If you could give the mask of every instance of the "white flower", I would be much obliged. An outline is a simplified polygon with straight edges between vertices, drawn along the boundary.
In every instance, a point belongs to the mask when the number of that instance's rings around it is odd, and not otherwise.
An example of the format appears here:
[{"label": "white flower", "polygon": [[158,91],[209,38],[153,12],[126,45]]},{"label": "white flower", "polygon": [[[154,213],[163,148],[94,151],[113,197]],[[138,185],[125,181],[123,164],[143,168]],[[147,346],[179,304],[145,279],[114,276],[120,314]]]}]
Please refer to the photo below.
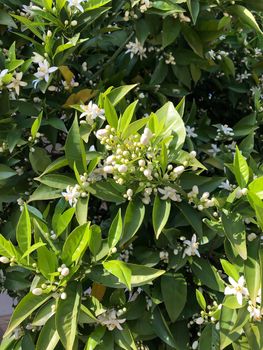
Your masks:
[{"label": "white flower", "polygon": [[198,250],[199,244],[196,240],[197,240],[196,234],[195,233],[192,237],[191,241],[187,240],[184,240],[183,244],[187,246],[184,251],[183,255],[183,259],[186,255],[190,256],[193,256],[198,255],[196,256],[200,257],[200,254]]},{"label": "white flower", "polygon": [[40,64],[39,63],[44,61],[45,59],[43,56],[36,52],[33,52],[32,61],[34,63]]},{"label": "white flower", "polygon": [[63,293],[61,293],[60,297],[62,300],[66,300],[67,299],[67,295],[64,291]]},{"label": "white flower", "polygon": [[193,127],[188,126],[190,125],[186,125],[186,133],[189,138],[196,138],[198,136],[195,132],[195,128]]},{"label": "white flower", "polygon": [[146,10],[152,6],[152,2],[149,0],[141,0],[139,10],[140,8],[140,12],[142,13],[146,11],[148,11]]},{"label": "white flower", "polygon": [[10,84],[6,86],[8,87],[6,88],[13,89],[14,89],[17,95],[19,95],[20,91],[20,86],[22,87],[27,86],[27,83],[22,81],[23,73],[21,72],[17,73],[15,73],[15,77],[12,77],[12,80]]},{"label": "white flower", "polygon": [[220,125],[218,129],[217,128],[217,133],[222,133],[227,136],[234,136],[233,129],[226,124],[224,125]]},{"label": "white flower", "polygon": [[141,135],[140,142],[141,144],[146,145],[149,143],[151,138],[152,138],[153,134],[150,129],[146,127],[144,130],[143,134]]},{"label": "white flower", "polygon": [[185,170],[184,166],[178,166],[173,169],[173,173],[177,176],[181,175]]},{"label": "white flower", "polygon": [[192,345],[192,349],[195,350],[198,348],[199,343],[196,339],[196,341],[194,341]]},{"label": "white flower", "polygon": [[210,50],[209,52],[208,50],[208,56],[213,60],[217,59],[216,58],[216,54],[214,50]]},{"label": "white flower", "polygon": [[132,58],[135,56],[133,55],[138,55],[140,58],[140,60],[147,57],[145,51],[146,53],[146,48],[144,48],[142,44],[139,42],[137,38],[136,37],[135,42],[129,42],[126,46],[127,49],[126,53],[130,53],[130,57]]},{"label": "white flower", "polygon": [[121,325],[123,323],[127,320],[125,319],[118,319],[117,317],[117,313],[115,309],[111,309],[113,310],[109,310],[102,314],[103,315],[98,316],[98,320],[101,325],[105,325],[110,331],[114,330],[116,328],[119,330],[123,330],[123,329]]},{"label": "white flower", "polygon": [[69,275],[70,271],[68,267],[63,267],[61,271],[61,275],[64,277]]},{"label": "white flower", "polygon": [[79,11],[84,12],[83,6],[80,4],[82,3],[87,0],[68,0],[68,4],[70,8],[73,7],[74,7],[79,10]]},{"label": "white flower", "polygon": [[254,321],[261,321],[262,317],[260,309],[252,305],[249,305],[247,309],[249,311],[251,319],[252,317]]},{"label": "white flower", "polygon": [[182,200],[180,196],[176,191],[175,189],[169,186],[165,186],[164,189],[160,188],[158,188],[158,190],[162,195],[161,199],[164,200],[171,199],[173,201],[177,202],[181,202]]},{"label": "white flower", "polygon": [[246,188],[241,188],[243,189],[238,188],[235,194],[235,196],[237,199],[241,198],[241,197],[246,195],[248,191],[248,189]]},{"label": "white flower", "polygon": [[[84,118],[85,117],[88,124],[92,125],[95,119],[98,117],[103,120],[105,120],[104,111],[104,110],[98,107],[99,106],[91,101],[90,101],[88,105],[80,105],[80,110],[81,108],[82,113],[80,116],[80,118]],[[103,135],[100,135],[99,130],[98,131],[96,135],[98,136],[96,137],[101,136]],[[101,129],[101,130],[105,130],[106,133],[106,131],[105,129]]]},{"label": "white flower", "polygon": [[248,296],[248,292],[247,288],[244,287],[245,283],[245,279],[244,276],[241,276],[237,282],[231,277],[228,278],[231,285],[226,287],[224,293],[226,295],[235,295],[240,306],[241,304],[242,306],[243,296]]},{"label": "white flower", "polygon": [[38,72],[33,75],[38,79],[37,81],[43,80],[43,79],[47,82],[48,82],[50,74],[54,72],[59,68],[54,66],[52,67],[51,68],[49,62],[45,59],[44,61],[38,62],[39,67],[38,67],[37,71]]},{"label": "white flower", "polygon": [[65,199],[65,200],[69,202],[70,206],[74,207],[75,206],[80,195],[80,189],[79,185],[75,185],[74,187],[69,185],[66,189],[66,192],[62,192],[62,194]]},{"label": "white flower", "polygon": [[212,148],[207,151],[212,154],[212,155],[214,158],[217,154],[218,153],[221,151],[219,147],[218,148],[217,144],[211,144],[211,146]]},{"label": "white flower", "polygon": [[219,186],[219,188],[224,189],[228,191],[232,191],[233,189],[233,185],[231,184],[230,183],[228,179],[226,181],[221,183]]}]

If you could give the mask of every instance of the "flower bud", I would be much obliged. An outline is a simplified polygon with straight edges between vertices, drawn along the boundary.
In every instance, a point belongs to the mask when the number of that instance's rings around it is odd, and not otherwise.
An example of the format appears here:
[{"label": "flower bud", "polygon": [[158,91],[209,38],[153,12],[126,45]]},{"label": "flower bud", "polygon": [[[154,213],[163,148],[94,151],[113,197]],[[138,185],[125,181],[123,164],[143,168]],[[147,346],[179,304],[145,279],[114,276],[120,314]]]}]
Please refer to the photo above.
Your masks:
[{"label": "flower bud", "polygon": [[67,295],[64,291],[60,296],[61,299],[64,300],[67,298]]},{"label": "flower bud", "polygon": [[112,174],[114,170],[115,169],[111,166],[104,166],[103,171],[104,169],[104,172],[108,174]]},{"label": "flower bud", "polygon": [[70,271],[69,268],[65,267],[63,269],[62,267],[61,275],[65,277],[66,276],[68,275]]},{"label": "flower bud", "polygon": [[35,288],[32,290],[32,294],[38,296],[42,295],[43,291],[41,288]]},{"label": "flower bud", "polygon": [[118,167],[118,171],[121,173],[126,173],[128,169],[126,165],[123,164]]},{"label": "flower bud", "polygon": [[4,256],[0,257],[0,262],[4,264],[8,264],[10,261],[10,259]]}]

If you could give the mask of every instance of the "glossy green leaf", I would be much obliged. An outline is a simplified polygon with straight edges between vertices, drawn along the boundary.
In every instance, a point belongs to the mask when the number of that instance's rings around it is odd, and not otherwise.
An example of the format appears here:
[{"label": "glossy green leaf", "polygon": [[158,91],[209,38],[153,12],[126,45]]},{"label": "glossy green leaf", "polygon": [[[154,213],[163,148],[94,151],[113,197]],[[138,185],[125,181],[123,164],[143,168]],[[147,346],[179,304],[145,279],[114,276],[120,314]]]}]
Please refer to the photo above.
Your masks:
[{"label": "glossy green leaf", "polygon": [[70,350],[74,349],[74,344],[76,340],[77,332],[78,317],[81,303],[81,296],[82,292],[80,283],[76,282],[72,282],[65,290],[67,296],[66,300],[59,299],[57,306],[56,314],[55,318],[56,328],[59,335],[60,339],[66,350]]},{"label": "glossy green leaf", "polygon": [[89,243],[91,233],[90,228],[90,223],[87,223],[83,225],[78,227],[72,231],[72,232],[67,238],[63,246],[61,258],[67,266],[70,265],[75,261],[79,261],[87,248]]},{"label": "glossy green leaf", "polygon": [[42,349],[49,350],[54,350],[56,347],[59,341],[59,335],[56,329],[55,320],[55,316],[52,316],[47,322],[42,329],[39,335],[36,346],[36,350],[44,350]]},{"label": "glossy green leaf", "polygon": [[154,231],[155,233],[156,239],[158,239],[169,218],[171,207],[171,202],[167,200],[164,200],[160,199],[158,195],[155,198],[154,202],[152,218]]},{"label": "glossy green leaf", "polygon": [[247,258],[246,235],[246,232],[245,227],[242,216],[238,214],[234,214],[230,213],[225,210],[224,209],[221,216],[225,234],[227,238],[230,242],[232,246],[245,261]]},{"label": "glossy green leaf", "polygon": [[170,274],[166,274],[161,277],[161,288],[162,294],[167,312],[172,322],[175,322],[184,308],[187,298],[187,284],[182,274],[178,274],[174,275]]},{"label": "glossy green leaf", "polygon": [[29,213],[26,204],[24,204],[23,210],[20,216],[17,226],[16,233],[16,237],[18,244],[20,248],[23,252],[27,251],[30,248],[32,239],[31,236],[31,223]]},{"label": "glossy green leaf", "polygon": [[16,328],[30,315],[37,309],[47,301],[51,296],[52,295],[41,294],[43,295],[38,296],[34,295],[30,292],[24,297],[23,298],[16,307],[13,313],[4,337],[6,337],[11,334],[14,330]]},{"label": "glossy green leaf", "polygon": [[246,187],[247,184],[249,179],[249,168],[245,158],[244,157],[241,153],[237,147],[234,159],[234,164],[233,162],[234,168],[234,172],[238,185],[242,188]]},{"label": "glossy green leaf", "polygon": [[120,208],[117,214],[113,220],[109,230],[108,241],[109,249],[111,249],[116,246],[120,239],[122,232],[122,221],[121,210]]},{"label": "glossy green leaf", "polygon": [[123,235],[121,239],[121,245],[122,245],[128,241],[136,234],[140,227],[143,221],[145,214],[145,207],[141,200],[135,200],[137,199],[130,201],[128,205],[125,213],[123,231]]},{"label": "glossy green leaf", "polygon": [[132,273],[128,265],[125,263],[121,261],[117,260],[110,260],[112,261],[107,261],[103,263],[103,267],[112,274],[118,278],[120,282],[127,286],[128,289],[131,290],[131,279]]}]

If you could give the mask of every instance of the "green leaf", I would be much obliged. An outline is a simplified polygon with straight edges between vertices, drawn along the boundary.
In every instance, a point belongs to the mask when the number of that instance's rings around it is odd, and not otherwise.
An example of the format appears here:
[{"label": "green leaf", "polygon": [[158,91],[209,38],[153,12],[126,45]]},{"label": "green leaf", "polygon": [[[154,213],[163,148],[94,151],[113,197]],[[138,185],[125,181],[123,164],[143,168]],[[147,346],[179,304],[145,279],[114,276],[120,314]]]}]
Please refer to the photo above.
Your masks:
[{"label": "green leaf", "polygon": [[76,212],[75,212],[77,220],[80,226],[86,223],[87,221],[88,213],[89,195],[87,197],[83,198],[78,198],[78,200],[76,206]]},{"label": "green leaf", "polygon": [[248,243],[248,248],[247,246],[248,254],[246,262],[245,260],[244,269],[244,273],[247,286],[249,292],[249,296],[254,306],[256,303],[256,299],[260,288],[261,274],[259,259],[259,243],[258,239],[253,241]]},{"label": "green leaf", "polygon": [[134,115],[135,110],[138,102],[138,100],[135,101],[127,107],[123,114],[119,120],[118,125],[118,132],[119,130],[122,134],[127,130]]},{"label": "green leaf", "polygon": [[174,275],[170,274],[166,274],[161,277],[161,288],[162,294],[167,312],[172,322],[175,322],[184,308],[187,298],[187,284],[182,274],[176,274]]},{"label": "green leaf", "polygon": [[261,199],[263,199],[263,176],[257,178],[250,183],[248,187],[250,191],[251,192],[255,194]]},{"label": "green leaf", "polygon": [[39,335],[36,346],[36,350],[44,350],[42,349],[49,350],[54,350],[56,347],[59,341],[59,335],[56,329],[55,320],[55,316],[52,316],[47,322],[42,329]]},{"label": "green leaf", "polygon": [[43,112],[41,112],[37,118],[35,120],[32,125],[31,130],[31,134],[33,138],[34,140],[35,138],[37,133],[41,125],[42,118],[43,116]]},{"label": "green leaf", "polygon": [[156,238],[157,239],[158,239],[169,218],[171,207],[171,202],[167,200],[161,200],[157,194],[155,197],[152,218],[153,226]]},{"label": "green leaf", "polygon": [[186,24],[185,23],[182,27],[182,32],[184,36],[185,39],[189,45],[198,56],[203,57],[203,45],[201,39],[196,31]]},{"label": "green leaf", "polygon": [[131,239],[136,233],[139,229],[143,221],[145,214],[145,207],[141,200],[135,200],[137,199],[130,201],[127,207],[125,214],[124,220],[123,235],[121,239],[121,245],[122,245]]},{"label": "green leaf", "polygon": [[163,48],[167,47],[168,46],[174,42],[178,36],[180,31],[180,22],[174,18],[172,17],[167,17],[163,20],[162,39],[162,44]]},{"label": "green leaf", "polygon": [[5,256],[9,258],[16,257],[17,257],[19,261],[20,258],[20,256],[17,252],[16,249],[13,245],[11,241],[10,241],[5,238],[0,234],[0,255]]},{"label": "green leaf", "polygon": [[101,230],[100,226],[96,225],[92,225],[90,228],[91,231],[89,243],[89,248],[93,256],[96,256],[99,252],[101,248],[102,243],[102,239]]},{"label": "green leaf", "polygon": [[31,225],[30,218],[26,204],[24,204],[23,210],[21,214],[17,225],[16,232],[16,237],[18,244],[20,248],[23,252],[27,251],[30,248],[31,244]]},{"label": "green leaf", "polygon": [[76,340],[77,330],[78,318],[81,302],[81,296],[82,292],[80,283],[74,281],[64,290],[67,296],[66,300],[59,299],[57,306],[56,314],[55,318],[56,324],[56,328],[58,332],[60,339],[66,350],[70,350],[74,349],[74,344]]},{"label": "green leaf", "polygon": [[86,157],[84,145],[80,135],[78,120],[77,116],[76,116],[70,129],[68,135],[65,146],[65,152],[66,158],[71,168],[74,169],[74,164],[75,162],[77,168],[80,173],[84,173],[87,169],[86,161]]},{"label": "green leaf", "polygon": [[51,298],[51,295],[41,294],[43,295],[37,296],[34,295],[30,292],[22,299],[16,307],[13,313],[9,324],[7,330],[4,335],[4,337],[6,337],[11,334],[14,330],[16,328],[29,316],[37,309],[42,305],[50,298]]},{"label": "green leaf", "polygon": [[221,291],[219,292],[224,292],[225,288],[223,281],[214,266],[207,260],[200,258],[193,258],[193,263],[191,266],[191,268],[196,276],[201,280],[202,284],[203,284],[214,290]]},{"label": "green leaf", "polygon": [[262,326],[260,323],[259,325],[248,322],[245,324],[244,329],[250,348],[250,349],[257,350],[261,350],[263,347],[263,335]]},{"label": "green leaf", "polygon": [[55,232],[56,236],[58,236],[62,234],[68,226],[70,223],[75,213],[75,208],[69,208],[59,217],[57,223],[56,222]]},{"label": "green leaf", "polygon": [[160,123],[164,125],[163,127],[163,131],[161,135],[164,137],[166,137],[172,134],[173,134],[176,139],[176,145],[174,151],[181,149],[183,145],[185,140],[186,134],[184,123],[180,115],[174,107],[173,103],[169,102],[168,102],[156,112],[156,116],[157,116]]},{"label": "green leaf", "polygon": [[177,206],[187,221],[194,229],[197,233],[200,238],[203,236],[203,228],[202,219],[200,216],[192,206],[185,202],[180,202]]},{"label": "green leaf", "polygon": [[247,309],[247,306],[244,307],[239,309],[237,313],[237,318],[235,323],[231,331],[231,333],[237,332],[241,330],[242,331],[243,326],[249,321],[250,317],[250,315]]},{"label": "green leaf", "polygon": [[33,193],[29,198],[28,203],[34,201],[44,200],[48,200],[58,198],[62,197],[61,196],[61,190],[59,190],[53,189],[48,186],[44,185],[40,185]]},{"label": "green leaf", "polygon": [[37,174],[41,174],[49,165],[51,163],[50,158],[47,153],[46,150],[38,147],[34,147],[34,151],[29,153],[29,159],[33,169]]},{"label": "green leaf", "polygon": [[236,250],[243,260],[246,260],[247,258],[246,235],[246,231],[242,216],[240,214],[236,214],[230,213],[225,210],[224,209],[221,215],[225,234],[227,238],[230,242],[234,250]]},{"label": "green leaf", "polygon": [[214,350],[219,349],[220,344],[219,333],[214,324],[208,324],[203,330],[199,341],[199,345],[198,349],[201,350]]},{"label": "green leaf", "polygon": [[199,0],[187,0],[187,5],[193,21],[194,26],[196,23],[196,22],[199,12],[200,7],[199,2]]},{"label": "green leaf", "polygon": [[7,179],[13,176],[17,175],[17,173],[12,169],[6,165],[2,164],[0,164],[0,181],[3,180]]},{"label": "green leaf", "polygon": [[64,157],[60,157],[50,164],[41,175],[42,176],[51,172],[55,171],[64,167],[68,165],[68,162],[66,158]]},{"label": "green leaf", "polygon": [[118,123],[118,118],[117,113],[113,105],[107,97],[108,96],[105,96],[104,105],[105,115],[109,125],[114,128],[117,129]]},{"label": "green leaf", "polygon": [[9,26],[7,27],[17,28],[17,26],[13,19],[12,18],[8,13],[9,12],[7,12],[2,9],[0,11],[0,25]]},{"label": "green leaf", "polygon": [[134,341],[132,334],[130,330],[126,324],[123,325],[123,330],[121,331],[117,330],[114,330],[114,335],[115,343],[121,347],[122,349],[129,350],[136,350],[138,349]]},{"label": "green leaf", "polygon": [[50,174],[46,175],[42,175],[35,179],[38,181],[45,185],[46,185],[52,188],[55,188],[63,190],[69,185],[72,186],[76,185],[76,180],[70,177],[65,175],[55,174]]},{"label": "green leaf", "polygon": [[122,221],[121,210],[120,208],[116,216],[113,220],[109,230],[108,241],[109,249],[111,249],[116,246],[120,239],[122,232]]},{"label": "green leaf", "polygon": [[76,261],[80,260],[87,248],[89,243],[91,233],[90,228],[90,222],[87,223],[74,229],[70,235],[67,238],[63,246],[61,258],[66,265],[70,265],[75,261]]},{"label": "green leaf", "polygon": [[233,343],[236,339],[238,339],[242,331],[242,330],[235,332],[231,333],[231,329],[232,330],[237,319],[237,314],[236,310],[227,308],[227,307],[223,305],[221,310],[220,321],[220,349],[224,349],[229,345]]},{"label": "green leaf", "polygon": [[132,274],[130,269],[127,264],[121,261],[117,260],[110,260],[112,261],[107,261],[103,263],[103,267],[112,274],[118,278],[120,282],[126,285],[129,290],[131,290],[131,276]]},{"label": "green leaf", "polygon": [[197,289],[196,290],[196,298],[198,303],[203,310],[206,311],[206,301],[202,293]]},{"label": "green leaf", "polygon": [[50,274],[52,274],[57,271],[58,265],[58,261],[55,253],[50,250],[44,246],[43,246],[38,249],[38,268],[39,270],[47,280],[50,280],[51,278]]},{"label": "green leaf", "polygon": [[46,244],[42,242],[39,242],[34,244],[23,254],[24,255],[20,258],[22,259],[26,257],[36,250],[43,246],[47,245]]},{"label": "green leaf", "polygon": [[231,277],[236,281],[238,281],[239,277],[240,277],[238,272],[235,266],[226,260],[224,259],[220,259],[221,264],[225,273],[229,276]]},{"label": "green leaf", "polygon": [[238,185],[242,188],[246,187],[247,184],[249,179],[249,168],[245,158],[242,155],[238,148],[239,147],[236,147],[236,151],[234,159],[233,168],[234,166],[234,172]]},{"label": "green leaf", "polygon": [[263,35],[263,33],[258,24],[254,16],[246,7],[239,5],[235,5],[228,7],[228,9],[229,13],[233,14],[239,17],[239,18],[242,22],[246,24],[250,27],[255,30],[260,34]]},{"label": "green leaf", "polygon": [[150,118],[148,117],[144,117],[144,118],[137,120],[130,124],[128,128],[123,132],[121,136],[122,136],[123,139],[128,138],[129,136],[134,134],[144,127],[148,122]]},{"label": "green leaf", "polygon": [[137,86],[137,84],[132,84],[134,85],[127,85],[121,86],[110,91],[107,95],[107,96],[109,100],[112,104],[114,106],[118,104],[129,92]]},{"label": "green leaf", "polygon": [[154,331],[159,338],[165,343],[172,347],[172,348],[176,348],[176,344],[173,336],[166,322],[164,317],[161,312],[158,306],[156,306],[153,312],[153,315],[151,321]]},{"label": "green leaf", "polygon": [[100,344],[101,340],[103,337],[105,333],[105,327],[101,326],[97,326],[94,331],[88,336],[88,340],[87,342],[84,350],[93,350],[97,347],[96,346]]}]

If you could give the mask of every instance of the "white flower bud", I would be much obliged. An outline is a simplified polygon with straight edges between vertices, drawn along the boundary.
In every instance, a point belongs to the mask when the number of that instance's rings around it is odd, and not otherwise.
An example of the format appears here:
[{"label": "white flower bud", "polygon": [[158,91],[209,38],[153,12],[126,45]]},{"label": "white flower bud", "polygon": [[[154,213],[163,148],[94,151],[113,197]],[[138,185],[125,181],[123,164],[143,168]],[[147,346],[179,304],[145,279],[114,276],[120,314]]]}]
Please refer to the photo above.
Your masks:
[{"label": "white flower bud", "polygon": [[114,246],[111,250],[111,253],[115,254],[117,252],[117,248],[115,247]]},{"label": "white flower bud", "polygon": [[250,233],[247,237],[248,241],[250,241],[251,242],[257,238],[257,235],[254,233]]},{"label": "white flower bud", "polygon": [[0,257],[0,262],[4,264],[8,264],[10,261],[10,259],[4,256]]},{"label": "white flower bud", "polygon": [[75,20],[71,21],[71,26],[75,26],[79,23]]},{"label": "white flower bud", "polygon": [[151,175],[151,170],[149,169],[145,169],[144,172],[143,172],[146,177],[150,177]]},{"label": "white flower bud", "polygon": [[67,298],[67,295],[64,291],[60,296],[61,299],[64,300]]},{"label": "white flower bud", "polygon": [[142,135],[141,136],[140,140],[141,144],[146,145],[149,143],[149,138],[144,134]]},{"label": "white flower bud", "polygon": [[200,325],[203,324],[204,320],[202,317],[200,317],[195,320],[196,324]]},{"label": "white flower bud", "polygon": [[43,291],[41,288],[35,288],[32,290],[32,294],[38,296],[42,295]]},{"label": "white flower bud", "polygon": [[99,129],[96,133],[96,137],[99,138],[104,137],[108,135],[108,130],[106,129]]},{"label": "white flower bud", "polygon": [[132,197],[133,194],[133,190],[132,189],[128,189],[126,193],[128,197]]},{"label": "white flower bud", "polygon": [[65,277],[66,276],[68,275],[70,271],[69,268],[65,267],[63,267],[61,273],[61,275]]},{"label": "white flower bud", "polygon": [[153,135],[150,129],[146,127],[144,130],[143,134],[148,138],[150,139]]},{"label": "white flower bud", "polygon": [[247,188],[243,188],[241,189],[242,195],[246,196],[245,195],[248,193],[248,189]]},{"label": "white flower bud", "polygon": [[104,169],[104,172],[108,174],[112,174],[114,170],[113,166],[104,166],[103,171]]},{"label": "white flower bud", "polygon": [[184,166],[178,166],[174,168],[173,171],[176,175],[179,175],[183,173],[185,169]]},{"label": "white flower bud", "polygon": [[196,151],[191,151],[189,155],[191,159],[197,158],[196,157],[197,154]]},{"label": "white flower bud", "polygon": [[118,171],[121,173],[126,173],[128,169],[126,165],[123,164],[118,167]]}]

